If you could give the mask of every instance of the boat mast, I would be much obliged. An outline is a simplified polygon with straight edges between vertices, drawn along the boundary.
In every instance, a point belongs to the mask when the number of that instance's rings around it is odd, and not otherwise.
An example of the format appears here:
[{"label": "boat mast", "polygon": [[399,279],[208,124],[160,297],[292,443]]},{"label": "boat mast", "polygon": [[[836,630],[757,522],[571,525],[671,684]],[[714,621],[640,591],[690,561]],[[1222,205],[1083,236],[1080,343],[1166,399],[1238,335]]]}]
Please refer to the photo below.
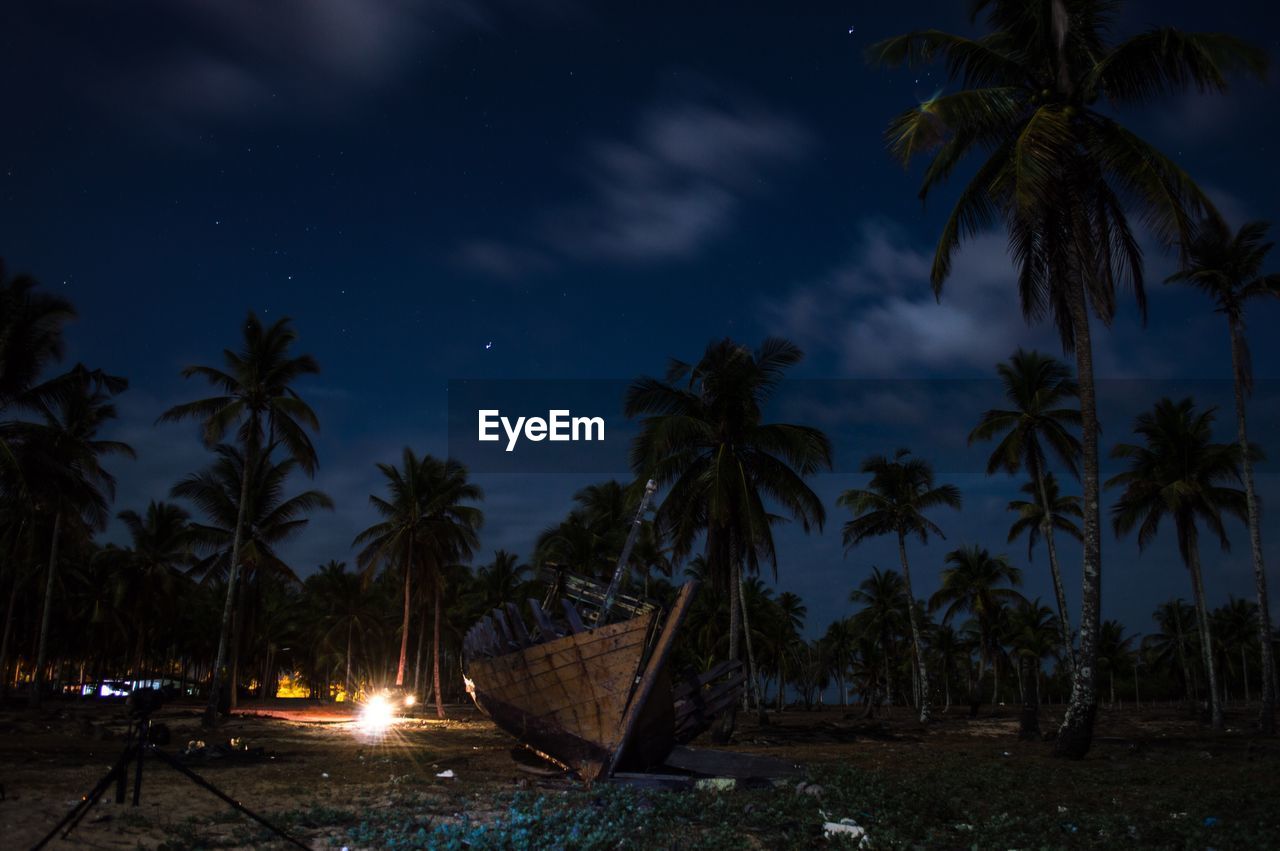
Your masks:
[{"label": "boat mast", "polygon": [[647,483],[630,531],[602,603],[600,612],[596,620],[596,625],[603,625],[606,621],[620,588],[622,580],[627,570],[627,563],[639,533],[644,517],[657,486],[655,479],[649,479]]}]

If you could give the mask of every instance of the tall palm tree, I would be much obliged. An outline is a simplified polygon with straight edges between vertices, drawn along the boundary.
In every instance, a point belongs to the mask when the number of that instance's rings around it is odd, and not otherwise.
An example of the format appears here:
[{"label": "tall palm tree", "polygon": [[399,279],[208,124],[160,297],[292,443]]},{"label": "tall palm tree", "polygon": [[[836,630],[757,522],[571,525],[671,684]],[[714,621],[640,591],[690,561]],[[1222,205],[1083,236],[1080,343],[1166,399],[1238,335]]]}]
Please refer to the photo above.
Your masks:
[{"label": "tall palm tree", "polygon": [[484,499],[481,488],[468,480],[467,467],[452,459],[442,461],[428,454],[419,459],[408,446],[403,451],[401,468],[379,462],[378,467],[388,482],[389,500],[372,494],[369,501],[383,519],[358,534],[353,544],[364,544],[357,561],[367,574],[383,564],[399,564],[403,573],[403,616],[396,686],[404,686],[412,599],[411,586],[413,573],[420,570],[434,598],[433,679],[437,716],[444,717],[440,678],[440,651],[444,570],[451,563],[470,559],[478,542],[477,532],[484,520],[480,509],[468,504]]},{"label": "tall palm tree", "polygon": [[362,642],[369,633],[377,628],[381,618],[374,595],[358,573],[347,572],[345,562],[330,560],[306,580],[306,587],[315,605],[314,617],[323,643],[333,643],[342,648],[342,660],[344,665],[343,686],[344,700],[351,701],[358,690],[353,674],[353,660],[357,640]]},{"label": "tall palm tree", "polygon": [[1200,226],[1187,250],[1187,257],[1182,269],[1168,279],[1172,282],[1182,282],[1196,287],[1215,301],[1217,311],[1226,317],[1229,331],[1238,443],[1242,452],[1242,475],[1245,493],[1257,608],[1257,626],[1261,653],[1262,685],[1259,727],[1267,735],[1275,733],[1275,706],[1276,700],[1275,665],[1270,638],[1271,628],[1266,578],[1261,538],[1260,507],[1255,489],[1246,424],[1246,399],[1252,391],[1251,359],[1245,333],[1244,311],[1249,302],[1280,297],[1280,273],[1262,274],[1261,267],[1274,243],[1266,241],[1267,223],[1250,221],[1234,233],[1220,216],[1209,216]]},{"label": "tall palm tree", "polygon": [[109,501],[114,497],[115,479],[101,464],[104,457],[116,455],[133,458],[134,450],[123,442],[100,439],[100,430],[118,415],[111,398],[127,389],[127,380],[78,366],[60,379],[63,390],[53,397],[40,400],[37,406],[42,422],[15,424],[14,434],[24,443],[24,454],[33,467],[20,474],[27,483],[38,513],[52,516],[52,528],[32,691],[33,705],[40,702],[48,648],[50,620],[61,546],[67,533],[84,538],[107,525]]},{"label": "tall palm tree", "polygon": [[144,514],[129,509],[118,514],[130,537],[130,546],[123,548],[110,543],[95,557],[114,578],[115,605],[126,614],[128,624],[135,634],[130,668],[140,676],[146,661],[148,626],[159,617],[160,603],[173,599],[179,585],[180,571],[194,562],[189,513],[174,503],[150,501]]},{"label": "tall palm tree", "polygon": [[[174,422],[190,419],[201,421],[203,441],[211,447],[220,443],[229,431],[234,430],[244,458],[239,505],[242,511],[248,506],[249,473],[258,467],[260,455],[269,457],[278,445],[308,474],[313,474],[319,461],[306,430],[320,428],[316,415],[292,386],[302,377],[320,372],[318,365],[311,355],[292,355],[291,350],[298,336],[287,316],[266,327],[251,311],[244,322],[242,347],[239,351],[223,350],[224,368],[191,365],[182,371],[183,378],[202,377],[218,390],[218,395],[175,406],[162,413],[159,422]],[[230,557],[230,572],[208,702],[203,720],[205,727],[215,726],[240,566],[240,553],[246,522],[242,513],[235,522]]]},{"label": "tall palm tree", "polygon": [[941,573],[942,585],[929,600],[930,610],[944,608],[942,622],[949,623],[957,613],[966,612],[972,615],[976,622],[979,640],[979,668],[974,690],[970,698],[970,715],[975,715],[980,704],[982,680],[987,663],[996,649],[996,634],[1001,611],[1005,605],[1021,603],[1024,599],[1014,588],[1022,584],[1022,571],[1011,564],[1005,555],[993,555],[985,548],[973,544],[950,551],[945,558],[948,565]]},{"label": "tall palm tree", "polygon": [[1176,664],[1181,675],[1185,700],[1192,701],[1195,690],[1195,683],[1188,656],[1189,634],[1196,617],[1195,609],[1180,599],[1166,601],[1159,605],[1153,614],[1153,618],[1159,627],[1159,631],[1147,635],[1143,640],[1143,644],[1150,651],[1154,664],[1167,664],[1171,667]]},{"label": "tall palm tree", "polygon": [[[727,338],[710,344],[695,365],[672,359],[665,380],[641,377],[627,389],[625,415],[642,418],[642,428],[631,449],[631,464],[639,480],[654,479],[666,493],[654,516],[659,535],[671,544],[673,562],[687,558],[699,538],[703,539],[710,582],[720,591],[727,591],[730,612],[729,657],[738,660],[742,625],[741,585],[745,573],[757,574],[762,563],[778,569],[772,527],[783,516],[798,521],[805,532],[826,522],[824,506],[804,479],[831,466],[831,441],[818,429],[798,424],[765,422],[763,408],[786,374],[804,355],[793,343],[779,338],[767,338],[756,352]],[[728,712],[717,735],[727,740],[735,718]]]},{"label": "tall palm tree", "polygon": [[530,587],[529,575],[531,571],[528,565],[522,563],[516,554],[500,549],[495,551],[491,562],[477,569],[467,595],[472,610],[478,615],[507,603],[519,603]]},{"label": "tall palm tree", "polygon": [[846,490],[838,499],[838,504],[851,510],[854,517],[843,526],[843,539],[846,551],[873,537],[892,535],[896,537],[908,610],[914,657],[919,679],[920,694],[919,718],[926,723],[931,715],[929,684],[921,627],[915,606],[906,543],[909,536],[926,543],[930,534],[946,539],[939,526],[925,516],[925,512],[937,507],[961,508],[962,499],[958,488],[951,484],[936,485],[932,466],[925,460],[911,457],[908,449],[899,449],[891,460],[883,456],[870,456],[862,462],[861,471],[872,476],[867,488]]},{"label": "tall palm tree", "polygon": [[868,637],[878,649],[884,662],[883,679],[887,693],[892,694],[894,690],[893,670],[896,666],[899,647],[898,636],[911,636],[909,596],[901,573],[872,566],[870,575],[849,593],[849,601],[861,607],[850,619],[858,634]]},{"label": "tall palm tree", "polygon": [[273,464],[269,454],[259,453],[251,467],[240,448],[225,444],[215,447],[216,460],[206,469],[183,478],[171,488],[170,496],[190,501],[205,515],[206,523],[192,523],[190,534],[194,548],[207,554],[190,570],[204,582],[239,580],[238,609],[228,629],[230,709],[238,707],[239,662],[251,581],[271,573],[297,585],[299,579],[276,551],[276,547],[301,532],[309,523],[308,514],[319,509],[333,510],[332,499],[314,488],[288,497],[285,492],[288,478],[301,465],[291,456]]},{"label": "tall palm tree", "polygon": [[[60,296],[37,291],[35,279],[27,275],[7,276],[4,261],[0,258],[0,412],[13,405],[33,402],[30,392],[48,365],[61,360],[66,350],[62,331],[63,325],[77,316],[70,302]],[[8,469],[11,475],[16,462],[4,432],[0,430],[0,473]]]},{"label": "tall palm tree", "polygon": [[1062,652],[1069,666],[1074,665],[1070,621],[1053,532],[1060,527],[1055,521],[1055,495],[1050,493],[1051,472],[1047,468],[1050,453],[1074,476],[1078,476],[1079,439],[1070,430],[1079,426],[1081,417],[1078,405],[1079,390],[1066,365],[1051,356],[1019,348],[1008,361],[996,366],[1010,410],[988,409],[969,436],[969,443],[1001,437],[988,460],[987,474],[991,475],[1000,470],[1013,474],[1025,469],[1030,478],[1038,510],[1039,529],[1030,537],[1033,545],[1037,534],[1045,540],[1058,614]]},{"label": "tall palm tree", "polygon": [[1176,403],[1165,397],[1135,420],[1134,432],[1144,440],[1144,444],[1118,444],[1112,451],[1113,457],[1128,460],[1128,469],[1109,480],[1106,486],[1125,488],[1113,508],[1113,521],[1117,537],[1138,527],[1138,544],[1140,552],[1154,539],[1165,516],[1173,519],[1179,552],[1190,574],[1210,698],[1213,728],[1223,729],[1222,709],[1213,657],[1210,625],[1202,578],[1199,549],[1198,520],[1217,536],[1224,551],[1230,546],[1223,522],[1224,512],[1245,521],[1248,513],[1243,491],[1226,485],[1240,479],[1240,447],[1234,444],[1221,444],[1212,442],[1213,408],[1198,412],[1189,397]]},{"label": "tall palm tree", "polygon": [[1060,632],[1054,622],[1055,618],[1051,610],[1037,599],[1029,601],[1024,601],[1011,609],[1007,620],[1008,638],[1018,665],[1018,675],[1023,694],[1023,709],[1020,721],[1019,737],[1025,739],[1039,738],[1040,730],[1038,716],[1039,702],[1039,684],[1042,660],[1057,646],[1061,653],[1061,647],[1056,640]]},{"label": "tall palm tree", "polygon": [[777,703],[777,710],[782,711],[784,707],[786,687],[792,667],[791,663],[797,653],[802,642],[800,636],[808,611],[802,599],[796,593],[785,591],[780,593],[774,603],[774,612],[772,638],[776,655],[778,684]]},{"label": "tall palm tree", "polygon": [[1114,706],[1116,702],[1115,687],[1115,671],[1131,666],[1134,658],[1133,644],[1136,636],[1126,636],[1124,625],[1116,620],[1109,619],[1103,622],[1100,634],[1098,660],[1101,667],[1107,671],[1109,682],[1110,703]]},{"label": "tall palm tree", "polygon": [[1052,316],[1067,351],[1074,352],[1080,392],[1083,496],[1085,505],[1080,634],[1071,701],[1055,744],[1056,755],[1081,759],[1090,747],[1096,708],[1095,656],[1101,606],[1101,557],[1098,429],[1089,310],[1106,325],[1114,314],[1117,288],[1129,287],[1143,307],[1143,256],[1127,219],[1130,212],[1141,217],[1166,244],[1188,237],[1195,217],[1212,204],[1176,163],[1117,121],[1115,112],[1190,88],[1224,91],[1229,73],[1242,69],[1261,75],[1266,63],[1266,53],[1227,35],[1187,33],[1162,27],[1121,41],[1114,38],[1116,0],[976,0],[973,15],[986,14],[988,33],[974,38],[925,29],[874,44],[868,56],[879,64],[915,66],[941,60],[961,90],[936,96],[892,119],[886,134],[891,152],[904,163],[928,151],[932,156],[919,193],[923,199],[971,155],[984,158],[957,201],[940,234],[930,278],[939,296],[961,241],[998,223],[1008,232],[1011,257],[1018,268],[1018,298],[1029,322]]}]

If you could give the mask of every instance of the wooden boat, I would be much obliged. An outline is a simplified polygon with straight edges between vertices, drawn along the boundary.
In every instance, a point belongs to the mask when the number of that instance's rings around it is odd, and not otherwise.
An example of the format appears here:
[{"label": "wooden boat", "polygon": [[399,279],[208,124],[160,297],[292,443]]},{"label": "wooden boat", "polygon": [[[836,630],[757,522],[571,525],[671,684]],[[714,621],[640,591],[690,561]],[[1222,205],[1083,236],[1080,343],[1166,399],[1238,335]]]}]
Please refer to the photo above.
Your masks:
[{"label": "wooden boat", "polygon": [[[465,686],[478,707],[498,725],[540,756],[579,774],[587,783],[599,780],[620,769],[635,770],[661,764],[675,745],[687,742],[708,727],[716,715],[740,699],[744,679],[740,663],[724,664],[700,675],[675,675],[670,669],[670,656],[676,635],[698,588],[694,581],[683,586],[674,604],[666,611],[646,601],[618,595],[589,579],[560,575],[548,595],[547,604],[528,600],[532,629],[514,604],[497,609],[474,625],[464,640]],[[546,609],[558,597],[561,616],[553,618]],[[619,612],[614,623],[599,615]]]}]

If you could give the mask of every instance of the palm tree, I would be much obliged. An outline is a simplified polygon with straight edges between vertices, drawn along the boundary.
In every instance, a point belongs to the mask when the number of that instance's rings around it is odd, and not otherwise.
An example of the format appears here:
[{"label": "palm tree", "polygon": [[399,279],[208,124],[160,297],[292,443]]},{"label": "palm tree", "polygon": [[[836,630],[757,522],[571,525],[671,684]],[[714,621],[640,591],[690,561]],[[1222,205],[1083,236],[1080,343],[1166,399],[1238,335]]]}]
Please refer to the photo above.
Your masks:
[{"label": "palm tree", "polygon": [[[278,445],[310,476],[316,470],[317,456],[305,429],[318,430],[319,424],[315,414],[292,386],[303,376],[319,373],[319,366],[311,355],[292,356],[290,351],[298,336],[287,316],[267,327],[250,311],[243,328],[243,345],[240,351],[223,350],[224,368],[191,365],[182,371],[183,378],[202,377],[220,391],[218,395],[172,407],[161,415],[158,422],[175,422],[193,418],[201,422],[203,440],[210,448],[220,443],[229,430],[234,429],[244,457],[239,504],[242,511],[248,507],[249,473],[258,468],[260,456],[269,457]],[[245,517],[241,514],[234,523],[226,597],[208,702],[202,724],[214,727],[228,645],[245,528]]]},{"label": "palm tree", "polygon": [[1023,597],[1012,587],[1001,587],[1003,583],[1016,587],[1022,584],[1022,571],[1011,564],[1005,555],[993,556],[986,548],[972,545],[951,551],[945,557],[948,567],[943,570],[941,587],[929,600],[930,609],[935,611],[945,606],[942,621],[948,624],[959,612],[967,612],[975,618],[979,640],[979,663],[977,680],[970,698],[970,716],[975,716],[981,701],[981,685],[987,662],[996,647],[996,633],[1002,606],[1023,602]]},{"label": "palm tree", "polygon": [[1107,671],[1109,680],[1110,703],[1113,707],[1116,703],[1115,688],[1115,675],[1116,671],[1132,664],[1134,651],[1132,647],[1135,636],[1124,636],[1125,628],[1119,621],[1109,619],[1103,622],[1100,634],[1098,657],[1099,664]]},{"label": "palm tree", "polygon": [[986,13],[990,32],[975,39],[928,29],[885,40],[869,49],[871,60],[893,66],[945,61],[949,76],[964,88],[933,97],[892,120],[886,137],[892,153],[904,163],[925,152],[933,154],[919,193],[922,199],[971,155],[984,158],[951,211],[938,242],[931,275],[934,292],[940,295],[961,240],[999,223],[1008,233],[1010,254],[1018,268],[1018,295],[1027,321],[1053,318],[1066,350],[1074,352],[1080,392],[1083,496],[1085,505],[1080,636],[1070,705],[1055,744],[1056,755],[1081,759],[1089,749],[1096,710],[1095,658],[1101,606],[1100,494],[1097,414],[1089,310],[1106,325],[1114,314],[1117,288],[1130,287],[1143,308],[1143,254],[1127,220],[1129,211],[1141,217],[1165,244],[1189,237],[1195,216],[1212,205],[1183,169],[1115,119],[1117,109],[1143,104],[1169,92],[1227,89],[1227,73],[1242,69],[1261,75],[1266,63],[1265,53],[1227,35],[1186,33],[1170,28],[1158,28],[1116,43],[1113,31],[1116,3],[1111,0],[976,0],[973,14]]},{"label": "palm tree", "polygon": [[930,534],[946,539],[940,528],[923,513],[937,507],[960,508],[962,500],[959,490],[951,484],[935,485],[933,467],[925,460],[911,457],[908,449],[899,449],[891,460],[883,456],[871,456],[864,460],[860,470],[873,476],[866,489],[850,489],[840,495],[838,504],[851,510],[854,517],[843,526],[843,539],[846,551],[870,538],[885,535],[896,536],[909,617],[914,657],[917,668],[921,698],[919,708],[920,721],[927,722],[931,714],[928,676],[921,629],[915,606],[906,547],[907,536],[918,537],[921,543],[926,543]]},{"label": "palm tree", "polygon": [[118,415],[111,398],[127,388],[127,380],[78,366],[60,379],[63,391],[37,403],[42,423],[15,423],[14,433],[24,444],[24,459],[35,466],[21,472],[39,513],[52,515],[52,529],[32,691],[32,704],[40,703],[48,645],[50,620],[61,544],[67,532],[87,539],[93,530],[106,528],[109,501],[114,497],[115,479],[100,463],[105,456],[118,455],[134,458],[134,449],[122,442],[99,439],[99,431]]},{"label": "palm tree", "polygon": [[[631,462],[639,480],[653,479],[667,492],[654,517],[659,536],[671,544],[673,562],[687,558],[699,537],[703,537],[709,578],[716,589],[728,592],[730,614],[729,657],[738,660],[742,623],[741,585],[745,573],[758,574],[762,562],[778,569],[771,525],[781,518],[768,507],[771,502],[808,532],[812,526],[821,531],[826,516],[821,501],[804,479],[831,465],[831,443],[820,430],[803,425],[764,422],[763,408],[789,369],[801,360],[804,354],[790,341],[769,337],[756,352],[728,339],[711,343],[695,365],[672,359],[665,380],[646,377],[634,381],[627,391],[625,410],[627,417],[642,417],[642,431],[632,445]],[[726,741],[735,720],[729,711],[720,728],[718,736]],[[750,682],[758,681],[753,669]]]},{"label": "palm tree", "polygon": [[800,649],[802,642],[800,636],[807,614],[807,608],[800,597],[793,592],[785,591],[780,593],[774,603],[772,639],[776,655],[778,684],[777,703],[777,711],[781,712],[784,708],[786,687],[792,667],[791,663]]},{"label": "palm tree", "polygon": [[527,593],[530,586],[529,575],[531,571],[528,565],[522,563],[516,554],[500,549],[495,551],[491,563],[478,567],[471,588],[471,594],[477,601],[476,609],[483,612],[510,602],[518,603],[522,595]]},{"label": "palm tree", "polygon": [[353,660],[356,639],[363,642],[366,636],[378,626],[381,616],[369,587],[358,573],[347,573],[345,562],[330,560],[306,581],[306,587],[315,603],[314,617],[320,632],[321,640],[326,643],[336,643],[343,648],[342,659],[344,665],[343,688],[344,700],[352,701],[357,690],[353,680]]},{"label": "palm tree", "polygon": [[229,626],[227,639],[231,654],[228,681],[230,685],[229,708],[234,710],[238,704],[239,662],[251,579],[271,573],[297,585],[299,579],[276,551],[276,547],[301,532],[310,523],[306,515],[320,509],[333,510],[333,502],[325,493],[310,489],[286,498],[285,486],[290,475],[301,465],[292,456],[274,464],[267,453],[258,454],[252,468],[239,448],[225,444],[215,447],[216,461],[206,469],[183,478],[170,489],[171,497],[189,500],[205,515],[206,523],[192,523],[190,534],[194,548],[208,554],[190,570],[206,584],[216,579],[230,585],[242,572],[244,581],[239,584],[239,609]]},{"label": "palm tree", "polygon": [[1201,224],[1187,250],[1187,257],[1182,270],[1170,277],[1169,281],[1186,283],[1196,287],[1215,301],[1217,311],[1226,317],[1229,331],[1238,443],[1242,453],[1242,475],[1245,493],[1257,608],[1258,639],[1261,652],[1262,686],[1259,725],[1262,732],[1269,735],[1275,732],[1276,684],[1267,588],[1261,537],[1259,502],[1255,490],[1246,421],[1246,399],[1252,392],[1251,360],[1245,333],[1244,311],[1249,302],[1280,297],[1280,273],[1262,275],[1261,266],[1274,243],[1265,241],[1268,225],[1263,222],[1249,222],[1234,233],[1220,216],[1209,216]]},{"label": "palm tree", "polygon": [[[1018,348],[1007,363],[996,365],[1005,396],[1013,408],[987,410],[969,437],[969,443],[1002,437],[988,460],[987,475],[1003,470],[1012,474],[1024,469],[1029,474],[1039,528],[1030,535],[1029,553],[1038,535],[1045,539],[1058,614],[1062,652],[1069,665],[1074,665],[1070,622],[1054,538],[1055,528],[1065,528],[1079,533],[1069,521],[1064,525],[1056,522],[1056,483],[1047,467],[1047,453],[1051,453],[1074,476],[1078,476],[1079,439],[1069,430],[1080,424],[1080,410],[1069,405],[1078,401],[1079,391],[1066,365],[1052,357]],[[1081,514],[1077,500],[1074,511],[1076,518]],[[1028,515],[1020,510],[1020,519]]]},{"label": "palm tree", "polygon": [[403,451],[401,469],[381,462],[377,466],[387,480],[389,500],[372,494],[369,501],[383,519],[358,534],[353,543],[365,545],[357,560],[367,575],[381,564],[398,563],[403,571],[403,616],[396,686],[404,686],[412,599],[411,588],[413,572],[420,570],[434,597],[433,682],[438,717],[444,718],[440,678],[440,651],[444,570],[450,563],[470,559],[478,542],[477,532],[484,520],[481,510],[467,503],[483,500],[483,490],[469,481],[466,467],[452,458],[442,461],[426,454],[420,460],[408,446]]},{"label": "palm tree", "polygon": [[1140,552],[1156,537],[1162,519],[1169,516],[1174,522],[1179,552],[1190,573],[1208,685],[1214,730],[1224,727],[1212,650],[1211,632],[1201,573],[1197,519],[1217,535],[1222,549],[1230,549],[1222,516],[1224,512],[1246,521],[1247,511],[1244,492],[1223,483],[1240,480],[1240,451],[1237,445],[1211,442],[1215,408],[1197,412],[1190,397],[1176,403],[1165,397],[1136,419],[1134,432],[1144,439],[1144,445],[1120,444],[1113,449],[1111,456],[1129,461],[1128,469],[1109,480],[1106,486],[1125,488],[1113,509],[1114,528],[1118,537],[1138,527],[1138,544]]},{"label": "palm tree", "polygon": [[1195,680],[1192,674],[1188,657],[1189,633],[1196,615],[1193,607],[1178,599],[1160,604],[1152,615],[1160,630],[1143,638],[1143,644],[1151,654],[1153,664],[1167,664],[1171,667],[1176,664],[1181,675],[1185,700],[1192,700],[1195,689]]},{"label": "palm tree", "polygon": [[1023,710],[1020,720],[1019,737],[1025,739],[1037,739],[1040,734],[1038,712],[1040,700],[1039,687],[1042,660],[1057,646],[1062,651],[1057,639],[1059,633],[1052,611],[1038,599],[1021,602],[1010,611],[1007,622],[1008,638],[1016,658],[1019,682],[1023,695]]},{"label": "palm tree", "polygon": [[122,548],[109,543],[96,558],[114,578],[115,606],[126,614],[128,624],[135,633],[131,667],[137,676],[142,674],[146,658],[147,626],[158,619],[161,602],[173,599],[179,584],[181,570],[194,562],[189,512],[176,504],[151,501],[142,515],[132,510],[121,511],[118,515],[130,537],[131,546]]},{"label": "palm tree", "polygon": [[883,663],[883,679],[887,695],[894,692],[893,669],[896,665],[899,646],[895,637],[911,634],[909,604],[910,600],[902,574],[892,570],[883,571],[874,565],[870,573],[849,596],[849,601],[862,607],[850,619],[858,634],[870,638],[880,652]]}]

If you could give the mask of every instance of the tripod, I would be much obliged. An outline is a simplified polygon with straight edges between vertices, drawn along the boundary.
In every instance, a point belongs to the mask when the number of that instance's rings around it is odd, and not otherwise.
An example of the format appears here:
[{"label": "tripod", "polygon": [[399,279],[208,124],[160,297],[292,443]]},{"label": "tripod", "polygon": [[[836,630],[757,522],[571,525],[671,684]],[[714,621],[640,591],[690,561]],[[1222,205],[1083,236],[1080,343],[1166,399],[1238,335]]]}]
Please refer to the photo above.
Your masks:
[{"label": "tripod", "polygon": [[152,723],[149,712],[131,717],[124,750],[116,762],[107,773],[58,824],[54,829],[33,847],[31,851],[38,851],[43,848],[60,833],[66,839],[109,787],[115,782],[115,800],[120,805],[125,801],[128,770],[131,764],[135,766],[132,795],[132,806],[139,806],[143,774],[144,756],[150,754],[245,815],[261,824],[293,846],[309,851],[308,846],[229,796],[195,773],[170,754],[158,749],[152,739]]}]

